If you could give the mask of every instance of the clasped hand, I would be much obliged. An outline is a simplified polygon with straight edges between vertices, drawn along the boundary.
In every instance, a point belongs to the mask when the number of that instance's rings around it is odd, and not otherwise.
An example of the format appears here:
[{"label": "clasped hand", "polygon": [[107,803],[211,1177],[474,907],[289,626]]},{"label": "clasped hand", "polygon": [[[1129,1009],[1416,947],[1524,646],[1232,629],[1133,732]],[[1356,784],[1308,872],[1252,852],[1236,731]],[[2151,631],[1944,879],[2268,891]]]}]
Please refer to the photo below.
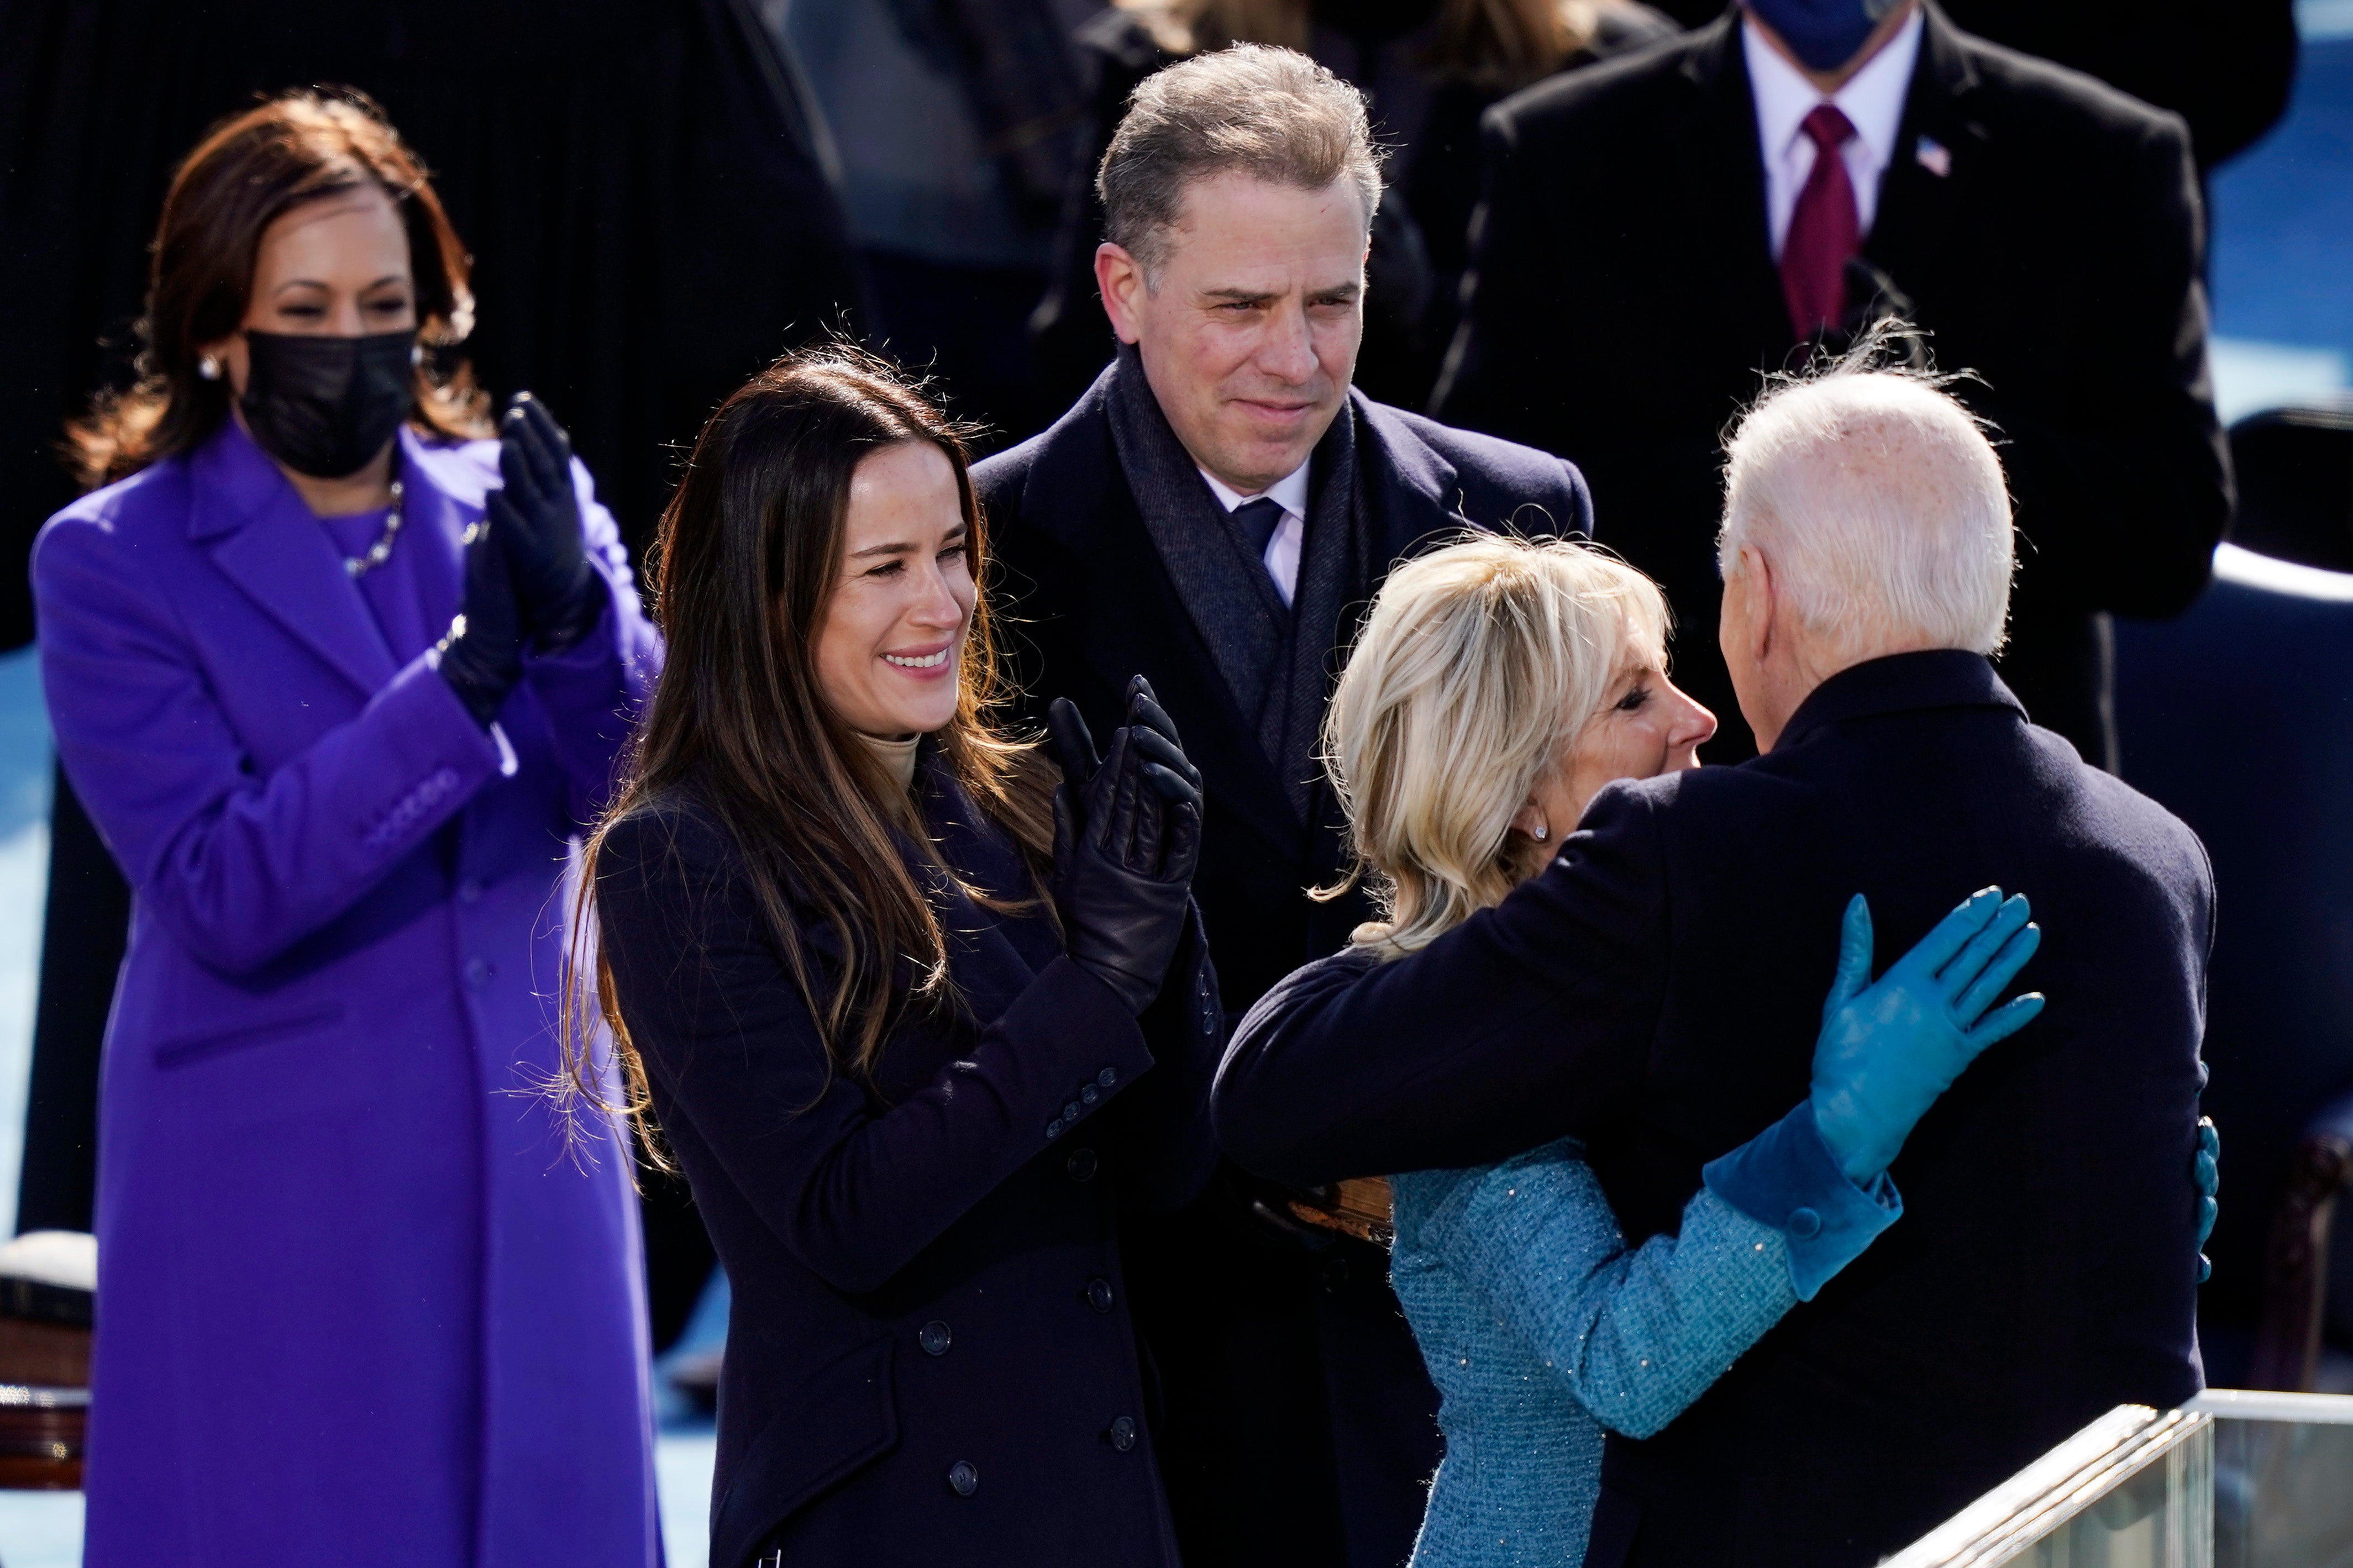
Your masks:
[{"label": "clasped hand", "polygon": [[1200,777],[1183,752],[1174,726],[1140,675],[1129,685],[1127,723],[1113,733],[1108,754],[1098,760],[1091,734],[1074,705],[1060,698],[1049,707],[1049,730],[1065,777],[1054,798],[1056,833],[1050,887],[1071,959],[1109,984],[1132,1014],[1140,1015],[1158,994],[1183,931],[1201,832]]},{"label": "clasped hand", "polygon": [[1874,941],[1867,901],[1858,893],[1845,911],[1836,980],[1827,999],[1813,1060],[1810,1101],[1820,1137],[1849,1179],[1866,1186],[1891,1165],[1909,1133],[1936,1098],[1987,1048],[2022,1027],[2043,1009],[2043,996],[2032,993],[1991,1008],[2039,946],[2040,935],[2024,896],[2004,899],[2000,888],[1987,888],[1958,906],[1875,983],[1870,979]]}]

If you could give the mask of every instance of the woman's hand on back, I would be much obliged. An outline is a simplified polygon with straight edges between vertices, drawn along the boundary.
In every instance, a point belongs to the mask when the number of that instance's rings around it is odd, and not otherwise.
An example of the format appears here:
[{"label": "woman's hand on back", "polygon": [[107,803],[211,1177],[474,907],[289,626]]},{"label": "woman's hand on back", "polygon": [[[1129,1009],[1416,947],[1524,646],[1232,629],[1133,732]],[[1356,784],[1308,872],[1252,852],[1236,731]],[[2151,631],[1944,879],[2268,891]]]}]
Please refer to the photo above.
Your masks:
[{"label": "woman's hand on back", "polygon": [[596,575],[586,555],[579,500],[573,480],[569,438],[541,402],[523,392],[515,396],[501,421],[500,467],[505,486],[489,498],[488,505],[531,639],[543,651],[558,651],[586,634],[603,607]]},{"label": "woman's hand on back", "polygon": [[2004,900],[2000,888],[1988,888],[1963,902],[1874,983],[1869,979],[1874,942],[1867,901],[1856,894],[1844,916],[1837,975],[1826,1003],[1813,1060],[1810,1100],[1822,1139],[1848,1178],[1866,1186],[1891,1164],[1912,1130],[1932,1104],[1985,1049],[2022,1027],[2043,1008],[2041,994],[2024,994],[1988,1012],[2038,948],[2041,934],[2023,895]]},{"label": "woman's hand on back", "polygon": [[1128,722],[1113,734],[1108,756],[1097,761],[1091,734],[1072,704],[1059,699],[1050,708],[1050,726],[1065,780],[1055,797],[1056,836],[1051,888],[1071,958],[1112,986],[1133,1013],[1140,1015],[1158,993],[1183,930],[1202,825],[1199,775],[1184,754],[1173,725],[1140,676],[1130,685]]}]

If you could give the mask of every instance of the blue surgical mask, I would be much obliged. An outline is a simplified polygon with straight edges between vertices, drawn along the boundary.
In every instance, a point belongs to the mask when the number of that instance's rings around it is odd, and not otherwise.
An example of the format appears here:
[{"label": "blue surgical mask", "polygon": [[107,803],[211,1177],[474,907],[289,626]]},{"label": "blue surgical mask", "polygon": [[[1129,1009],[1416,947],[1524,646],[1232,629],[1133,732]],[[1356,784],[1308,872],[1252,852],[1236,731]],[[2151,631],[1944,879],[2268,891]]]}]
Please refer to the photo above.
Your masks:
[{"label": "blue surgical mask", "polygon": [[1742,0],[1746,9],[1770,28],[1808,68],[1823,72],[1836,71],[1856,55],[1880,20],[1894,8],[1901,0]]}]

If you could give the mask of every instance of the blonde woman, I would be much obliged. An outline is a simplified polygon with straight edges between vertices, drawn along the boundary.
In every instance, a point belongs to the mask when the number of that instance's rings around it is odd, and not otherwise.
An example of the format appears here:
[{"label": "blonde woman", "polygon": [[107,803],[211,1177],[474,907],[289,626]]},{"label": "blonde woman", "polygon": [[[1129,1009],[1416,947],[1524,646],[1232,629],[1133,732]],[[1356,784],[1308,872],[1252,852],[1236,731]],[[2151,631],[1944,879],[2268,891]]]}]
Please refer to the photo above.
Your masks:
[{"label": "blonde woman", "polygon": [[[1989,889],[1957,909],[1873,985],[1869,914],[1859,896],[1848,910],[1809,1098],[1767,1132],[1706,1167],[1706,1185],[1683,1208],[1680,1231],[1630,1250],[1577,1140],[1564,1139],[1489,1167],[1393,1176],[1393,1280],[1441,1397],[1446,1447],[1412,1562],[1417,1568],[1581,1561],[1598,1490],[1604,1429],[1649,1437],[1692,1403],[1794,1304],[1811,1296],[1902,1214],[1886,1166],[1921,1113],[1976,1054],[2034,1017],[2042,998],[2024,996],[1987,1013],[2038,945],[2025,901]],[[1542,869],[1596,791],[1612,780],[1692,767],[1715,721],[1666,678],[1667,606],[1651,581],[1605,554],[1574,542],[1484,537],[1449,547],[1396,570],[1384,586],[1328,712],[1326,759],[1388,919],[1358,928],[1353,948],[1326,963],[1368,965],[1415,951]],[[1283,1005],[1287,985],[1269,994],[1238,1037]]]}]

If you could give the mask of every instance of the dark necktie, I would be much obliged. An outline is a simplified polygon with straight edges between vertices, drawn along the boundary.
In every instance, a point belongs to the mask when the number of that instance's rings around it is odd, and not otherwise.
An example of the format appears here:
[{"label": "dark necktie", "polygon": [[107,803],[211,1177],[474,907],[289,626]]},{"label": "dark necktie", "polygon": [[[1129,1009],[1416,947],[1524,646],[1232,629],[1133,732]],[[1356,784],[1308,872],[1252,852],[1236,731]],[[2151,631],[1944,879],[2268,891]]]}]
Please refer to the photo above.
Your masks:
[{"label": "dark necktie", "polygon": [[1802,123],[1802,131],[1815,142],[1817,153],[1811,171],[1797,200],[1784,244],[1780,268],[1785,298],[1795,334],[1800,341],[1841,321],[1845,312],[1845,268],[1859,250],[1859,216],[1855,195],[1842,154],[1842,145],[1856,134],[1852,124],[1838,108],[1825,102],[1812,110]]},{"label": "dark necktie", "polygon": [[1280,527],[1283,517],[1283,507],[1271,497],[1261,497],[1245,502],[1234,509],[1230,514],[1249,549],[1253,559],[1263,563],[1268,545]]}]

